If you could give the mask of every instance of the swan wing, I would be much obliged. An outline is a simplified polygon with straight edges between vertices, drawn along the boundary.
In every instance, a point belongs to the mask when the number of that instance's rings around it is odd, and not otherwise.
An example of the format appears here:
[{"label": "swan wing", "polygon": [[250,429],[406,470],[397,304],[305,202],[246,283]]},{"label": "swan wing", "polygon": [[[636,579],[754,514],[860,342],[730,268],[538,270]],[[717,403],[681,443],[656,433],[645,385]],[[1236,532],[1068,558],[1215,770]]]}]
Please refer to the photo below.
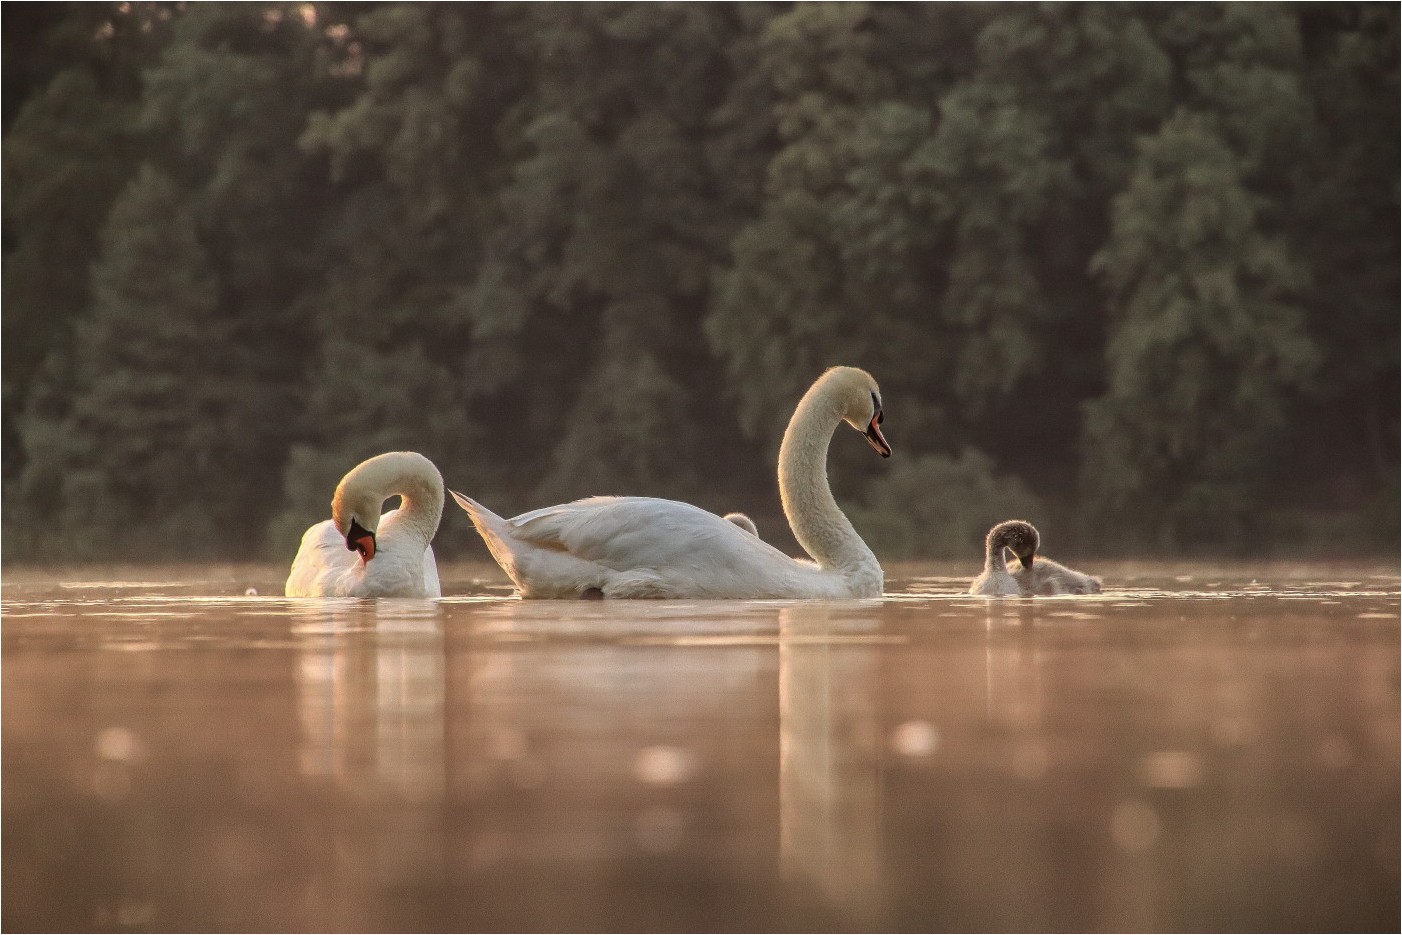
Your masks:
[{"label": "swan wing", "polygon": [[528,512],[507,521],[513,538],[539,548],[557,550],[617,571],[645,568],[683,568],[751,566],[758,562],[771,561],[793,564],[793,560],[778,550],[711,512],[677,501],[639,497],[595,497]]},{"label": "swan wing", "polygon": [[547,507],[504,519],[469,498],[454,492],[455,501],[469,514],[496,561],[511,578],[524,598],[576,598],[596,591],[606,597],[714,599],[835,599],[855,596],[842,576],[794,559],[718,515],[686,503],[643,497],[598,497]]}]

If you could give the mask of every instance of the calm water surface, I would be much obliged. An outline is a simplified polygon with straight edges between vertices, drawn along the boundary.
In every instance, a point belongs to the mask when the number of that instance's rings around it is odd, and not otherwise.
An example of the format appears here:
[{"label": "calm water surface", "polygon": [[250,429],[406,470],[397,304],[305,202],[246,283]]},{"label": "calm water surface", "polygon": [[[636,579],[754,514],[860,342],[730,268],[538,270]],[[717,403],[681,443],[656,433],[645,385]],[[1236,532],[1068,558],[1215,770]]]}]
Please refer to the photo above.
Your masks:
[{"label": "calm water surface", "polygon": [[6,930],[1222,930],[1393,930],[1399,925],[1399,581],[1395,566],[1099,567],[1112,590],[1097,597],[991,601],[960,595],[974,568],[893,568],[885,601],[843,603],[519,602],[480,566],[447,567],[443,601],[283,600],[280,570],[266,567],[48,571],[7,568],[3,600],[3,920]]}]

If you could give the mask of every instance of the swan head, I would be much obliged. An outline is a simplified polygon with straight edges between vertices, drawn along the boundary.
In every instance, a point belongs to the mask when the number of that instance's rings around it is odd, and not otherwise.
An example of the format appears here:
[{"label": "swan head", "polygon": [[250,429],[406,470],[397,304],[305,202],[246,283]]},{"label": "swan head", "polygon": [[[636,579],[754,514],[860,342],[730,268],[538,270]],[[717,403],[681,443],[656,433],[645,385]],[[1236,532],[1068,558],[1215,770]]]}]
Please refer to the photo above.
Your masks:
[{"label": "swan head", "polygon": [[1002,548],[1010,549],[1026,569],[1032,567],[1040,541],[1039,533],[1030,523],[1020,520],[1009,520],[997,524],[989,531],[986,541],[987,548],[990,554]]},{"label": "swan head", "polygon": [[874,450],[883,457],[891,456],[891,449],[880,428],[884,419],[879,386],[870,374],[858,368],[848,367],[835,367],[826,372],[823,382],[827,384],[837,403],[840,418],[864,435]]},{"label": "swan head", "polygon": [[[433,504],[441,511],[443,486],[440,473],[429,459],[415,452],[400,451],[381,454],[363,461],[344,476],[337,487],[332,500],[332,519],[336,528],[345,538],[347,549],[359,553],[363,561],[367,563],[375,557],[377,549],[376,535],[384,503],[389,497],[397,495]],[[439,521],[438,512],[433,512],[432,525],[427,532],[430,539]]]},{"label": "swan head", "polygon": [[371,498],[361,497],[341,497],[341,488],[337,488],[337,495],[333,501],[333,522],[337,529],[345,538],[347,550],[358,552],[362,560],[367,563],[374,558],[376,551],[376,530],[380,515],[380,507],[383,501],[371,502]]},{"label": "swan head", "polygon": [[380,520],[382,507],[387,495],[384,491],[381,477],[393,464],[392,455],[380,455],[362,462],[344,476],[334,492],[332,502],[332,520],[338,532],[344,536],[347,550],[358,552],[363,561],[367,563],[374,558],[377,550],[376,533]]}]

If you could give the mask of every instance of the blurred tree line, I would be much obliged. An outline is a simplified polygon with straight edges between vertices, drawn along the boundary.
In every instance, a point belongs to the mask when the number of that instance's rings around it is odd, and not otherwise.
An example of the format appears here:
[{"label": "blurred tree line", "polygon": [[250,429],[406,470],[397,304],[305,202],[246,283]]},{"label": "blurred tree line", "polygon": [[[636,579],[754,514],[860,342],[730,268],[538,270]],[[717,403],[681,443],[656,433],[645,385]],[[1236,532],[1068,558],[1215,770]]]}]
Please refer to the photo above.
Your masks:
[{"label": "blurred tree line", "polygon": [[[988,524],[1017,514],[1036,520],[1061,553],[1395,549],[1398,522],[1399,176],[1398,7],[1394,4],[250,4],[121,2],[4,6],[3,508],[6,559],[288,557],[346,469],[375,452],[408,447],[434,458],[450,483],[505,513],[596,492],[660,495],[756,514],[766,537],[785,543],[773,474],[779,436],[801,391],[828,364],[863,365],[882,382],[895,457],[885,464],[840,433],[831,464],[835,488],[882,556],[976,555]],[[450,506],[440,540],[449,555],[472,537]]]}]

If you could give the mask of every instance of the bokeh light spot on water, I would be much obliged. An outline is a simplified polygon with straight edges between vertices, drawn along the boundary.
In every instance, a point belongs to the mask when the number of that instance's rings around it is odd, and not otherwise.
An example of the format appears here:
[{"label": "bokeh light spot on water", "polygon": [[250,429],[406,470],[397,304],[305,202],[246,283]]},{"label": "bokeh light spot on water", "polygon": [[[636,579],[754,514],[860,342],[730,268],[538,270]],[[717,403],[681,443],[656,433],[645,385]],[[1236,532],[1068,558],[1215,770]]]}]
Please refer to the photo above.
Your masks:
[{"label": "bokeh light spot on water", "polygon": [[904,756],[914,758],[930,756],[938,749],[940,738],[937,729],[928,722],[921,720],[910,720],[899,725],[891,732],[891,745],[894,751]]},{"label": "bokeh light spot on water", "polygon": [[1155,788],[1168,788],[1177,789],[1193,787],[1202,784],[1205,773],[1205,767],[1200,757],[1192,752],[1179,750],[1165,750],[1152,753],[1142,758],[1140,765],[1141,778],[1145,785]]},{"label": "bokeh light spot on water", "polygon": [[694,754],[683,748],[664,745],[648,746],[639,751],[634,760],[633,768],[635,777],[645,784],[659,786],[671,786],[680,784],[690,779],[696,770],[696,759]]},{"label": "bokeh light spot on water", "polygon": [[94,744],[95,751],[99,757],[105,760],[126,762],[139,760],[142,755],[142,745],[136,735],[127,728],[114,726],[105,729],[98,734]]},{"label": "bokeh light spot on water", "polygon": [[1156,811],[1147,803],[1136,800],[1119,803],[1113,811],[1111,821],[1111,832],[1113,840],[1121,849],[1136,853],[1146,851],[1158,841],[1161,831],[1161,823]]},{"label": "bokeh light spot on water", "polygon": [[121,904],[117,909],[116,920],[118,925],[129,928],[139,928],[149,926],[154,919],[155,913],[154,907],[150,903],[128,901]]},{"label": "bokeh light spot on water", "polygon": [[155,919],[155,908],[150,903],[129,901],[123,901],[115,907],[108,905],[101,905],[93,912],[93,922],[95,929],[108,930],[114,927],[133,929],[148,929]]}]

